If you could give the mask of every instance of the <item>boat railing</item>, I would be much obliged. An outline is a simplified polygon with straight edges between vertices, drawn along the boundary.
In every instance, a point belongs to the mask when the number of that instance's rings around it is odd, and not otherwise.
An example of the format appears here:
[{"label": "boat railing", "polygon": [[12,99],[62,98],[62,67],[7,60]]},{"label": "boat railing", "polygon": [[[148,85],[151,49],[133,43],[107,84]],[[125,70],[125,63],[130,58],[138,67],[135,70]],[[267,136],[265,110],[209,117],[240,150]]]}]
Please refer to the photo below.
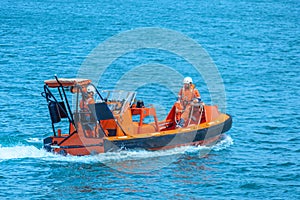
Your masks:
[{"label": "boat railing", "polygon": [[189,117],[187,126],[190,126],[192,121],[195,122],[191,124],[195,125],[199,125],[201,122],[202,117],[204,112],[204,103],[202,102],[198,102],[196,103],[192,102],[191,104],[190,102],[191,109],[189,115]]}]

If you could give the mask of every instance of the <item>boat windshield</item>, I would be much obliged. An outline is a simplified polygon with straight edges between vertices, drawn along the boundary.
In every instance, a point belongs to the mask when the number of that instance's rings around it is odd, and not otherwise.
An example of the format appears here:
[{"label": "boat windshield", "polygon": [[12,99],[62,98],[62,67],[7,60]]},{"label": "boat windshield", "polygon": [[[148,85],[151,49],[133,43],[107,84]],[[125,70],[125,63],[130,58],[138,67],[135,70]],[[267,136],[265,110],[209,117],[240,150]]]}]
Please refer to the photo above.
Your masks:
[{"label": "boat windshield", "polygon": [[136,96],[136,92],[127,91],[117,90],[105,90],[100,92],[102,96],[107,103],[107,104],[111,111],[115,114],[121,114],[129,108],[134,102]]},{"label": "boat windshield", "polygon": [[76,113],[79,110],[86,110],[87,106],[85,105],[97,103],[106,102],[109,108],[113,113],[114,114],[121,114],[129,108],[134,102],[134,100],[136,96],[136,92],[129,91],[115,90],[108,90],[98,91],[96,87],[92,84],[88,84],[88,85],[81,87],[81,89],[77,88],[71,88],[70,91],[74,94],[73,97],[73,102],[77,102],[73,105],[73,109]]}]

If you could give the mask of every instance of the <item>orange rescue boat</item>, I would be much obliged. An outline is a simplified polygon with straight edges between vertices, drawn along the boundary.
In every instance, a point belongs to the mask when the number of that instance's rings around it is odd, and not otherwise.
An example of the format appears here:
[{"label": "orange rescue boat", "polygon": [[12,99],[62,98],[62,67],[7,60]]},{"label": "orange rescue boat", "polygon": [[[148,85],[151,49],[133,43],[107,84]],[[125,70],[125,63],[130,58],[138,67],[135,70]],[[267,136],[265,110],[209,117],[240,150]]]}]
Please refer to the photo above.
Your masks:
[{"label": "orange rescue boat", "polygon": [[[95,154],[130,149],[135,149],[158,150],[190,145],[208,145],[213,144],[219,140],[224,132],[228,131],[232,125],[232,119],[230,115],[219,112],[218,107],[214,105],[204,105],[204,103],[191,103],[192,108],[188,119],[183,127],[178,128],[176,118],[176,110],[175,106],[172,107],[164,121],[158,121],[155,108],[153,107],[145,107],[142,101],[135,102],[136,92],[118,91],[98,91],[96,87],[87,79],[68,79],[55,77],[55,79],[45,81],[44,90],[42,96],[46,98],[52,123],[53,135],[44,139],[44,147],[47,151],[67,155],[67,154],[79,156]],[[153,121],[148,123],[144,122],[146,117],[152,117]],[[72,99],[72,106],[71,104],[70,99]]]}]

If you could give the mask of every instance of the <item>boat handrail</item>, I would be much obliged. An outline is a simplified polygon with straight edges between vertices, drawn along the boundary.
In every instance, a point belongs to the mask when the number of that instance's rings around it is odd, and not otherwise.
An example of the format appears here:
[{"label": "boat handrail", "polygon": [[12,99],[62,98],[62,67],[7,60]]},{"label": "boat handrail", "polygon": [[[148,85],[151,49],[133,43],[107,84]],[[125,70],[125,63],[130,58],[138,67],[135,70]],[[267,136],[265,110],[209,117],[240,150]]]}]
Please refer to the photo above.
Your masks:
[{"label": "boat handrail", "polygon": [[188,125],[186,126],[189,126],[193,117],[195,116],[193,116],[194,110],[194,108],[197,107],[200,109],[200,114],[198,118],[197,124],[198,126],[201,122],[202,117],[204,108],[204,104],[203,102],[199,102],[195,103],[196,102],[192,102],[190,103],[191,107],[190,114],[189,113]]}]

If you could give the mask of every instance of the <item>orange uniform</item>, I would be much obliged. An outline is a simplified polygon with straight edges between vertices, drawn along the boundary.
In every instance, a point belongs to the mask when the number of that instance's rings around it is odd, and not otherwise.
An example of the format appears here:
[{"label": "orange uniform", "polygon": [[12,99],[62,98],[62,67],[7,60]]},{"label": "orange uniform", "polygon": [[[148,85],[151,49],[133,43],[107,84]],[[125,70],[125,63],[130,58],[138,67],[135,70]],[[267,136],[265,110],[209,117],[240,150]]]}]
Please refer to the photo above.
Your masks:
[{"label": "orange uniform", "polygon": [[[80,118],[84,121],[91,122],[91,114],[89,113],[90,111],[88,105],[90,104],[94,104],[95,102],[93,98],[93,96],[88,96],[88,99],[84,98],[81,100],[79,105],[82,112],[85,112],[85,114],[81,116],[84,118]],[[95,133],[94,128],[95,124],[91,123],[89,124],[88,124],[84,127],[83,128],[87,137],[92,137]]]},{"label": "orange uniform", "polygon": [[181,117],[181,115],[183,111],[183,107],[180,102],[181,101],[177,101],[174,106],[176,107],[176,121],[179,121]]},{"label": "orange uniform", "polygon": [[181,103],[184,108],[184,110],[186,106],[195,98],[200,98],[200,94],[198,90],[195,87],[195,85],[191,84],[192,85],[188,88],[181,88],[178,94],[178,99],[179,99]]},{"label": "orange uniform", "polygon": [[178,100],[175,104],[176,110],[176,120],[182,120],[186,122],[189,117],[190,109],[191,111],[191,106],[190,104],[195,98],[198,99],[200,98],[200,94],[198,90],[196,89],[194,84],[190,84],[189,87],[185,87],[181,88],[178,94]]},{"label": "orange uniform", "polygon": [[85,111],[89,109],[88,106],[90,104],[95,104],[95,99],[94,101],[93,97],[89,97],[89,98],[85,100],[83,98],[80,102],[80,106],[79,104],[81,110]]}]

